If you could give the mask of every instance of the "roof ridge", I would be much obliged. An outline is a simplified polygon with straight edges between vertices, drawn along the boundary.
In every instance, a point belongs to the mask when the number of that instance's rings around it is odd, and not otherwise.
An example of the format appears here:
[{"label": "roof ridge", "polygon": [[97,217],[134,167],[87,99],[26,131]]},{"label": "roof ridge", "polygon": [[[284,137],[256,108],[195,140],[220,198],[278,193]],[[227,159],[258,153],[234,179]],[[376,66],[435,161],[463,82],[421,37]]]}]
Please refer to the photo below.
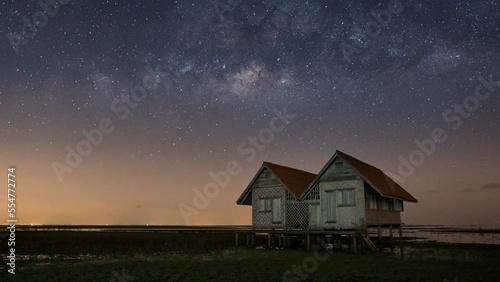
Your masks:
[{"label": "roof ridge", "polygon": [[311,172],[295,168],[283,165],[270,162],[265,161],[262,163],[266,164],[270,164],[273,165],[278,166],[289,169],[301,172],[304,172],[309,174],[316,175],[316,174]]},{"label": "roof ridge", "polygon": [[355,160],[360,162],[371,167],[380,171],[383,172],[382,170],[377,167],[370,164],[350,155],[339,150],[337,150],[338,152],[351,158],[355,159]]}]

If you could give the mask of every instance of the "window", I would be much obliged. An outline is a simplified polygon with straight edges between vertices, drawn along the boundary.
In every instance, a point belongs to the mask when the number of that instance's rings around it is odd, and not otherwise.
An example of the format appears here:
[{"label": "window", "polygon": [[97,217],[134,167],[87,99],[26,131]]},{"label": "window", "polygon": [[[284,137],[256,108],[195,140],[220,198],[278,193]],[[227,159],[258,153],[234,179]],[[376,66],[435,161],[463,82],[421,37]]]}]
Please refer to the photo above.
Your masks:
[{"label": "window", "polygon": [[345,206],[351,206],[355,205],[355,196],[354,189],[348,189],[344,190],[339,190],[339,204]]},{"label": "window", "polygon": [[338,161],[334,163],[335,167],[334,168],[336,174],[339,175],[351,175],[352,173],[352,169],[347,163],[340,161]]},{"label": "window", "polygon": [[273,222],[281,222],[282,220],[282,214],[281,203],[281,199],[277,198],[276,199],[272,199],[272,214]]},{"label": "window", "polygon": [[383,210],[389,210],[389,202],[388,200],[390,199],[385,198],[381,198],[380,201],[380,209]]},{"label": "window", "polygon": [[403,206],[402,201],[395,199],[393,199],[393,203],[394,211],[403,211]]},{"label": "window", "polygon": [[352,170],[351,166],[346,163],[344,163],[344,169],[343,174],[346,175],[350,175],[352,174]]},{"label": "window", "polygon": [[269,198],[267,199],[259,199],[258,202],[258,211],[261,212],[272,212],[272,216],[273,222],[281,222],[282,220],[282,216],[281,199],[279,198]]},{"label": "window", "polygon": [[259,199],[258,202],[258,211],[261,212],[267,212],[271,211],[271,199]]},{"label": "window", "polygon": [[258,211],[260,212],[264,212],[265,210],[265,199],[259,199],[258,202]]},{"label": "window", "polygon": [[377,195],[373,193],[368,193],[367,196],[367,208],[370,209],[376,210],[377,208]]},{"label": "window", "polygon": [[343,174],[343,162],[336,162],[335,165],[335,172],[338,174]]},{"label": "window", "polygon": [[266,199],[265,207],[265,211],[271,211],[271,203],[272,199]]},{"label": "window", "polygon": [[335,200],[335,191],[327,191],[325,192],[326,212],[326,221],[329,222],[336,222],[336,210],[337,206]]}]

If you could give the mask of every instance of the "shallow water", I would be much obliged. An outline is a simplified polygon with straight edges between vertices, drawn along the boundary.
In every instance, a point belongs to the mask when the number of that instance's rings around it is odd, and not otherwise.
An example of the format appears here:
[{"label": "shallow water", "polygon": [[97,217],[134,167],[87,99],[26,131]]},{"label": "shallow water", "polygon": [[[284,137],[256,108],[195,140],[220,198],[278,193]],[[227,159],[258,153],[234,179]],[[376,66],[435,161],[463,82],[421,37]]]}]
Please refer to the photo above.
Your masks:
[{"label": "shallow water", "polygon": [[480,244],[493,244],[500,245],[500,234],[496,233],[488,233],[456,232],[435,231],[423,230],[415,230],[409,231],[409,230],[404,233],[407,236],[416,237],[421,241],[434,241],[448,243]]},{"label": "shallow water", "polygon": [[[409,241],[417,242],[434,241],[444,243],[478,244],[489,244],[500,245],[500,231],[492,232],[494,231],[482,231],[479,229],[468,228],[452,226],[408,226],[403,228],[403,236]],[[389,236],[389,232],[387,228],[382,228],[381,236]],[[370,229],[369,231],[372,236],[378,235],[376,229]],[[394,235],[396,239],[399,235],[398,230],[394,230]]]}]

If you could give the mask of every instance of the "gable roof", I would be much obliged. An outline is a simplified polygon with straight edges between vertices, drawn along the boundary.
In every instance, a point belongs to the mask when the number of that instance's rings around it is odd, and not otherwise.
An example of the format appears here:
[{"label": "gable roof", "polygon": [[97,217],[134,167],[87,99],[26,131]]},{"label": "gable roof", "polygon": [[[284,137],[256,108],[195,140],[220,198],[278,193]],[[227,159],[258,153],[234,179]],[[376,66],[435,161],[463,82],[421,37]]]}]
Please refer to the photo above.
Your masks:
[{"label": "gable roof", "polygon": [[285,187],[289,192],[297,198],[299,198],[303,192],[307,189],[309,185],[315,178],[316,174],[301,170],[268,162],[264,162],[261,167],[245,190],[239,198],[236,203],[240,205],[245,204],[251,204],[247,200],[248,196],[250,195],[251,189],[254,183],[258,178],[262,171],[266,168],[274,174],[277,178]]},{"label": "gable roof", "polygon": [[309,185],[315,178],[316,174],[301,170],[284,166],[271,163],[267,162],[263,162],[278,178],[288,189],[296,198],[299,198]]},{"label": "gable roof", "polygon": [[333,156],[318,174],[314,180],[304,192],[301,196],[304,196],[307,192],[313,186],[316,181],[318,181],[323,174],[338,156],[348,163],[360,174],[360,176],[382,196],[396,198],[410,202],[417,202],[419,201],[379,169],[338,150],[337,150]]}]

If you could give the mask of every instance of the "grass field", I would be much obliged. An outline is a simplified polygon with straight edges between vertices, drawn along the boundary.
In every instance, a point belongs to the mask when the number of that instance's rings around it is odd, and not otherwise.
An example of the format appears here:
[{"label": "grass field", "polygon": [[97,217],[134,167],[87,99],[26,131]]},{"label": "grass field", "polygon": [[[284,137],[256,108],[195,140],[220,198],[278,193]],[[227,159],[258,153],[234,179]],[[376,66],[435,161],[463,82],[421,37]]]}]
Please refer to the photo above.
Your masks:
[{"label": "grass field", "polygon": [[[308,252],[301,250],[283,250],[240,247],[234,248],[234,235],[230,232],[171,233],[155,232],[17,232],[17,250],[16,275],[8,275],[5,262],[1,265],[0,281],[114,281],[119,282],[142,281],[281,281],[286,278],[290,281],[470,281],[500,281],[500,246],[474,245],[451,245],[431,243],[412,243],[405,246],[405,259],[386,253],[372,253],[366,252],[354,254],[347,251],[321,252]],[[265,243],[264,238],[256,243]],[[2,243],[2,253],[6,251]]]}]

